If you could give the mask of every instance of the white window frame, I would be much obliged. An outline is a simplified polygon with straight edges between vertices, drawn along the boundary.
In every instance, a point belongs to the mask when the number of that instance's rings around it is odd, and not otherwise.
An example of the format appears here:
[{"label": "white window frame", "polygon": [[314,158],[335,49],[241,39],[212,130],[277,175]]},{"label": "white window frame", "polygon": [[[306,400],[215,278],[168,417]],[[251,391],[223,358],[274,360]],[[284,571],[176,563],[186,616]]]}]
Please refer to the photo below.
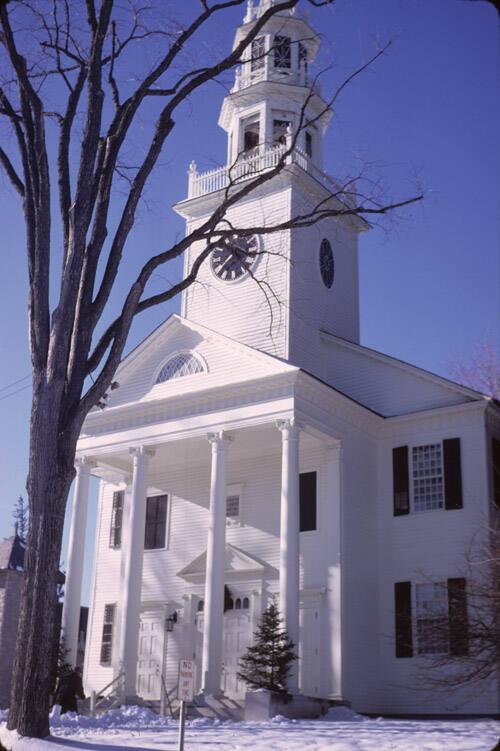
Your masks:
[{"label": "white window frame", "polygon": [[243,489],[244,485],[241,483],[239,484],[232,484],[226,486],[226,505],[227,503],[227,498],[231,496],[239,496],[239,512],[237,517],[235,516],[227,517],[227,504],[226,507],[226,526],[230,528],[239,527],[243,526],[242,505]]},{"label": "white window frame", "polygon": [[[408,444],[408,463],[409,481],[410,503],[410,512],[416,514],[438,512],[445,511],[446,493],[444,467],[444,451],[442,439],[437,439],[410,444]],[[415,484],[413,460],[413,450],[416,449],[440,444],[441,456],[442,500],[441,498],[442,505],[434,508],[416,508],[415,501]]]}]

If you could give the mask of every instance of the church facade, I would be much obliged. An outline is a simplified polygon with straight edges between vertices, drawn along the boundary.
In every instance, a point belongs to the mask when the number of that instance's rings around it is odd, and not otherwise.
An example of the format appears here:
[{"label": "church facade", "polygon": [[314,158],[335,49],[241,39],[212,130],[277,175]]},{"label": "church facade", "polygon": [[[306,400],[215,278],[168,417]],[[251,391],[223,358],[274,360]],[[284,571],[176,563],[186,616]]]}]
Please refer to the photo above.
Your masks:
[{"label": "church facade", "polygon": [[[320,202],[334,201],[338,185],[323,172],[323,138],[332,115],[318,90],[311,88],[308,68],[318,51],[318,37],[299,15],[287,13],[275,17],[254,42],[223,104],[219,124],[228,132],[228,165],[201,175],[191,164],[187,199],[176,205],[190,232],[213,213],[232,180],[240,185],[273,167],[290,142],[304,113],[306,122],[282,172],[230,208],[227,219],[242,231],[260,227],[262,232],[236,234],[218,245],[197,273],[199,282],[183,291],[181,315],[172,315],[122,362],[106,410],[94,410],[86,420],[79,444],[63,622],[66,646],[74,651],[80,601],[89,476],[99,476],[100,486],[92,588],[84,670],[85,691],[98,691],[119,676],[124,698],[159,699],[162,681],[169,691],[176,687],[179,658],[196,660],[198,691],[242,700],[246,691],[237,674],[239,661],[267,604],[275,597],[299,657],[289,683],[290,692],[318,698],[349,701],[360,712],[403,714],[500,712],[498,683],[480,693],[416,691],[423,662],[449,649],[459,657],[466,649],[467,583],[463,567],[468,541],[499,515],[492,454],[500,444],[500,411],[490,398],[359,344],[358,237],[370,227],[358,216],[331,217],[311,226],[266,233],[265,228],[311,210]],[[255,8],[251,3],[235,42],[267,5],[265,0]],[[185,254],[185,273],[189,272],[204,246],[194,243]],[[446,620],[448,638],[435,641],[435,619]]]}]

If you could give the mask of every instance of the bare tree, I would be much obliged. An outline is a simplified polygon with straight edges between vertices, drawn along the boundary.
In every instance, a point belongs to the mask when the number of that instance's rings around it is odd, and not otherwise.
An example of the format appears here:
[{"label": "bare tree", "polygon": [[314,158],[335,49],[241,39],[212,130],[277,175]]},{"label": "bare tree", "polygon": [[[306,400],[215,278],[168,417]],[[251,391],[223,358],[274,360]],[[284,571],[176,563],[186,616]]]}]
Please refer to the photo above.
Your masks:
[{"label": "bare tree", "polygon": [[[56,607],[56,581],[67,497],[74,475],[75,448],[84,419],[92,408],[104,405],[136,314],[172,298],[195,281],[197,273],[216,245],[234,234],[261,234],[309,225],[329,217],[380,215],[421,198],[382,203],[367,181],[366,194],[358,186],[356,203],[352,180],[347,180],[330,199],[317,205],[312,211],[272,226],[241,228],[230,225],[226,214],[238,201],[287,168],[301,129],[307,125],[305,100],[300,122],[273,167],[250,176],[230,171],[229,184],[216,211],[188,235],[165,249],[153,250],[123,297],[118,314],[110,320],[109,302],[141,197],[174,129],[180,106],[196,91],[236,66],[266,23],[276,14],[295,10],[298,0],[281,0],[264,5],[232,52],[218,55],[205,49],[205,59],[193,64],[193,45],[215,19],[244,4],[247,0],[200,0],[182,7],[183,22],[171,20],[178,3],[119,3],[111,0],[0,0],[0,44],[3,52],[0,92],[0,119],[9,127],[11,138],[0,145],[0,165],[20,198],[25,219],[29,285],[29,331],[33,388],[27,485],[30,516],[25,573],[8,727],[28,736],[47,736],[50,675],[50,651],[42,646],[51,643]],[[200,240],[204,245],[187,276],[154,295],[147,287],[155,270],[182,255],[187,248]],[[141,149],[134,137],[140,119],[150,113],[153,105],[158,110],[149,138],[141,131]],[[141,44],[140,69],[130,70],[130,49]],[[365,64],[340,86],[326,106],[330,106],[350,80],[365,68]],[[59,210],[53,206],[51,184],[57,185]],[[57,130],[57,147],[54,155],[48,133]],[[335,0],[307,0],[311,6],[326,6]],[[131,152],[137,167],[122,168]]]},{"label": "bare tree", "polygon": [[460,576],[449,580],[447,584],[433,584],[446,589],[445,597],[439,598],[447,603],[447,613],[434,612],[431,604],[428,612],[422,612],[417,617],[415,627],[417,638],[425,633],[425,640],[430,652],[425,654],[421,664],[419,685],[423,688],[450,690],[459,687],[469,687],[476,693],[499,678],[500,662],[500,526],[496,525],[481,531],[470,544],[466,552],[464,566]]},{"label": "bare tree", "polygon": [[484,342],[479,344],[475,347],[469,360],[465,361],[460,359],[456,359],[451,362],[449,366],[449,370],[451,375],[457,382],[500,400],[500,357],[497,348],[492,344],[488,342]]}]

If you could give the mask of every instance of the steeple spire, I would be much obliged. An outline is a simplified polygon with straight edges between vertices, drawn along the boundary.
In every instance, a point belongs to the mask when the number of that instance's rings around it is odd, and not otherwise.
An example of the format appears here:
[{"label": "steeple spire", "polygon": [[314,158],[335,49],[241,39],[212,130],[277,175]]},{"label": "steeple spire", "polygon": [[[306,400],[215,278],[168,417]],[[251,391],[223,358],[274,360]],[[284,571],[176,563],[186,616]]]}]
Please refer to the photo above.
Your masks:
[{"label": "steeple spire", "polygon": [[[296,145],[315,168],[322,169],[322,139],[332,114],[308,71],[319,50],[319,38],[307,21],[291,8],[272,16],[246,50],[240,66],[236,69],[234,86],[223,102],[219,123],[228,134],[228,165],[234,164],[243,157],[253,157],[277,146],[286,144],[287,131],[296,132],[301,125]],[[250,26],[275,3],[271,0],[249,0],[243,25],[237,29],[233,49],[246,37]],[[305,118],[300,116],[306,104]],[[303,127],[309,121],[310,127]]]}]

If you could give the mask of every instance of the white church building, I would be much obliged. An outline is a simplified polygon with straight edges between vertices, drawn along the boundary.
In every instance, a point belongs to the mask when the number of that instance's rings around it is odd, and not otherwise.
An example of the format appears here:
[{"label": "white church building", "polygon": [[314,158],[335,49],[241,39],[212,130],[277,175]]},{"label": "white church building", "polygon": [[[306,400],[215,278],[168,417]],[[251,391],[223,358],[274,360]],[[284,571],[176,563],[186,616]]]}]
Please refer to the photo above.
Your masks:
[{"label": "white church building", "polygon": [[[110,393],[107,408],[89,413],[78,446],[77,471],[69,543],[63,627],[67,648],[76,651],[90,474],[101,478],[84,674],[85,691],[99,691],[120,675],[125,698],[159,699],[162,680],[170,692],[177,683],[179,658],[195,659],[199,692],[242,700],[246,687],[237,677],[239,659],[252,638],[263,610],[275,596],[299,657],[289,683],[290,692],[318,698],[348,701],[356,711],[387,714],[499,713],[498,683],[472,694],[461,690],[439,693],[417,686],[423,659],[446,650],[458,656],[468,649],[462,620],[456,625],[452,614],[467,612],[467,585],[463,572],[464,554],[471,537],[499,512],[500,488],[492,473],[493,453],[500,448],[500,408],[486,396],[359,344],[358,236],[370,227],[361,217],[329,218],[311,227],[237,238],[221,244],[201,266],[197,283],[183,291],[181,315],[172,315],[126,357],[115,377],[120,387]],[[228,166],[202,174],[190,165],[188,197],[175,206],[190,231],[214,212],[227,187],[229,165],[236,163],[239,185],[273,166],[289,140],[309,90],[308,67],[317,53],[319,38],[299,13],[276,15],[255,41],[223,102],[219,123],[228,135]],[[302,133],[285,169],[231,208],[228,218],[239,228],[269,226],[329,200],[337,184],[323,172],[323,140],[331,116],[318,90],[309,99],[306,115],[316,122]],[[431,627],[434,618],[448,619],[449,639],[437,644]],[[236,42],[269,2],[250,4]],[[195,243],[184,256],[186,274],[204,247]],[[273,292],[267,295],[256,280],[264,280]]]}]

